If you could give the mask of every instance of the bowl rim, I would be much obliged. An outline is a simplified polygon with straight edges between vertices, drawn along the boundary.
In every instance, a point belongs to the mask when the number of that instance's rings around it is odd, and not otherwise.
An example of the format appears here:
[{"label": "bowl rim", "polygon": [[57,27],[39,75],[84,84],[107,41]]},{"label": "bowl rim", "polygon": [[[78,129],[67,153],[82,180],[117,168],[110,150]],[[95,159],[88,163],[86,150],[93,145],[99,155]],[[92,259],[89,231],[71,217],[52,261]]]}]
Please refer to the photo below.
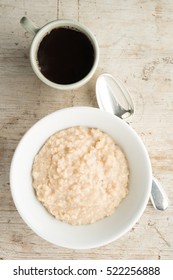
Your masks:
[{"label": "bowl rim", "polygon": [[[97,108],[86,106],[77,106],[73,107],[68,107],[54,112],[47,115],[39,120],[32,126],[28,130],[21,139],[18,144],[15,151],[11,162],[10,173],[10,186],[13,199],[15,205],[20,215],[27,225],[38,235],[52,244],[67,248],[76,249],[87,249],[96,248],[107,244],[116,240],[122,236],[130,230],[136,223],[142,215],[147,205],[149,198],[151,190],[152,174],[151,163],[146,149],[141,139],[132,127],[131,127],[126,123],[115,116],[111,114],[101,110]],[[67,246],[64,244],[59,244],[59,242],[53,242],[48,238],[41,233],[39,229],[34,228],[31,221],[29,221],[21,210],[18,200],[16,196],[14,184],[14,177],[16,165],[16,157],[18,153],[20,147],[26,140],[29,134],[35,129],[44,123],[47,119],[56,117],[59,114],[64,114],[69,111],[70,112],[77,111],[80,113],[85,111],[86,112],[98,111],[100,115],[101,114],[109,115],[111,119],[115,118],[117,122],[119,122],[130,131],[135,135],[135,137],[139,142],[143,150],[148,167],[148,180],[147,178],[148,183],[146,195],[142,205],[139,206],[140,210],[135,215],[135,217],[131,223],[127,226],[120,233],[115,236],[114,234],[110,237],[105,240],[99,241],[89,245],[87,244],[78,245],[68,244]]]}]

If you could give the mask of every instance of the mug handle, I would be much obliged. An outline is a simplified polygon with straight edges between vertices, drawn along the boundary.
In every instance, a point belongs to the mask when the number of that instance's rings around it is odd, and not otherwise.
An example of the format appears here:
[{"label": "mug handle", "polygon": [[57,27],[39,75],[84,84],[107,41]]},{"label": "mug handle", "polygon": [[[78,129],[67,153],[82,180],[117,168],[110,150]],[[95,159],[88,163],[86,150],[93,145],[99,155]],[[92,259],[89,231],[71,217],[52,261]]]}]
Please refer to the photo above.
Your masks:
[{"label": "mug handle", "polygon": [[36,34],[40,29],[40,28],[35,25],[31,20],[26,17],[22,17],[20,21],[20,23],[24,28],[25,30],[29,32],[35,36]]}]

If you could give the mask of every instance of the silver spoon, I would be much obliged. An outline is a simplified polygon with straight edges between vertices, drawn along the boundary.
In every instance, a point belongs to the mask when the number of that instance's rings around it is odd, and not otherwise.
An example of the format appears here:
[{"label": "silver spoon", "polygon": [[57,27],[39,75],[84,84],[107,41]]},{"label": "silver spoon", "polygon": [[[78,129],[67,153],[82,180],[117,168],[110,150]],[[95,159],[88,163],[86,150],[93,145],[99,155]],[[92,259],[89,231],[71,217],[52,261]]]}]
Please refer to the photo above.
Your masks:
[{"label": "silver spoon", "polygon": [[[126,121],[130,119],[133,116],[134,112],[134,106],[131,98],[129,93],[127,89],[122,82],[118,79],[113,78],[110,74],[103,74],[98,77],[96,84],[96,95],[99,108],[113,114]],[[155,177],[153,177],[152,182],[151,194],[150,198],[153,205],[155,209],[161,210],[165,210],[168,206],[168,198],[164,190],[161,185]]]}]

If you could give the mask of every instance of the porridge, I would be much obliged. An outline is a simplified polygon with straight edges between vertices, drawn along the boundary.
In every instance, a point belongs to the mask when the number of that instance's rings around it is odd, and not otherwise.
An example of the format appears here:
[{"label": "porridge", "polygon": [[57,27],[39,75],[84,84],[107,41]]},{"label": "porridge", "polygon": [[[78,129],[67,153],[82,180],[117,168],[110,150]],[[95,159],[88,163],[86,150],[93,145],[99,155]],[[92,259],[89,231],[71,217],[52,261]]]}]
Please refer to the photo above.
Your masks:
[{"label": "porridge", "polygon": [[75,126],[58,132],[51,136],[42,147],[35,157],[32,172],[33,185],[38,199],[54,217],[60,220],[73,225],[88,224],[93,223],[107,216],[111,215],[122,200],[128,194],[128,183],[129,173],[127,161],[124,154],[118,145],[115,144],[112,138],[99,129]]}]

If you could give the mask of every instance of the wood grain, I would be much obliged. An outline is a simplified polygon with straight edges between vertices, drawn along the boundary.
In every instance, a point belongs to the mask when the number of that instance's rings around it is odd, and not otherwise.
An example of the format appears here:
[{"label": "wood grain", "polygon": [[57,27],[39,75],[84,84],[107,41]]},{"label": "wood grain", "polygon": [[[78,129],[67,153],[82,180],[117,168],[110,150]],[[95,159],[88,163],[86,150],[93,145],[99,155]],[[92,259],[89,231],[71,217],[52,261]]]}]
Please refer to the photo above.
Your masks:
[{"label": "wood grain", "polygon": [[[173,163],[173,53],[172,49],[173,41],[172,31],[173,27],[173,2],[169,0],[152,1],[148,0],[115,1],[93,0],[68,0],[48,1],[0,0],[0,7],[0,107],[0,259],[173,259]],[[130,232],[117,241],[111,243],[106,246],[89,250],[73,250],[61,248],[48,243],[35,234],[24,222],[19,215],[14,205],[11,195],[9,181],[9,174],[11,159],[18,142],[26,131],[40,118],[58,109],[71,106],[84,105],[97,107],[95,95],[95,84],[97,76],[105,71],[120,78],[129,89],[135,104],[135,115],[130,124],[141,137],[147,148],[152,163],[153,173],[160,181],[164,187],[169,197],[169,208],[163,212],[156,211],[152,206],[150,200],[142,217]],[[25,15],[29,17],[40,26],[51,20],[63,18],[71,18],[79,21],[88,26],[96,36],[100,47],[100,59],[98,68],[93,78],[84,86],[80,89],[68,92],[62,92],[48,87],[38,80],[31,68],[29,60],[29,48],[33,37],[19,25],[20,18]]]}]

